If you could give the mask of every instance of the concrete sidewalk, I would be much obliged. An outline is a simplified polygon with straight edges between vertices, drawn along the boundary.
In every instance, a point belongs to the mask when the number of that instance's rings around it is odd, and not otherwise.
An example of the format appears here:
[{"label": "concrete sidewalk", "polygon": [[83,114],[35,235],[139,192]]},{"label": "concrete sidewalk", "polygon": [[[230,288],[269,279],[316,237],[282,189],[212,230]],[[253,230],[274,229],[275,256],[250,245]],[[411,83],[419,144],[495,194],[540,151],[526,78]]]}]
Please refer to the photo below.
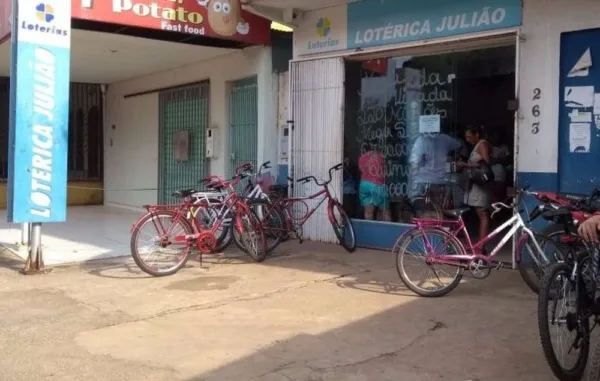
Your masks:
[{"label": "concrete sidewalk", "polygon": [[174,276],[163,278],[147,278],[130,260],[115,260],[58,268],[45,275],[23,277],[15,271],[22,264],[5,253],[0,264],[0,332],[2,380],[232,380],[276,380],[461,381],[554,380],[543,358],[537,332],[536,298],[527,288],[515,271],[503,270],[482,281],[467,279],[447,297],[435,299],[418,298],[403,287],[396,273],[391,253],[361,250],[349,255],[337,246],[308,243],[302,245],[292,242],[277,249],[276,256],[256,265],[241,256],[207,260],[201,268],[196,259]]}]

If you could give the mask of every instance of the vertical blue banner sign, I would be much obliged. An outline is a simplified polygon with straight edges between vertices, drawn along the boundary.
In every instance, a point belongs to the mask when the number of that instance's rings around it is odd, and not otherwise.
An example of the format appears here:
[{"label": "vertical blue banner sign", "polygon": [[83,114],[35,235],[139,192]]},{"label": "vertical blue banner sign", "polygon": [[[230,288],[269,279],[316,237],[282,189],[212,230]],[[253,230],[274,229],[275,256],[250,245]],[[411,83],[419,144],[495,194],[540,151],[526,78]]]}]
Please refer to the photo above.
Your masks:
[{"label": "vertical blue banner sign", "polygon": [[8,221],[14,223],[61,222],[66,220],[68,133],[71,17],[71,1],[63,0],[13,0],[13,17],[11,43],[10,104],[9,141],[8,206]]}]

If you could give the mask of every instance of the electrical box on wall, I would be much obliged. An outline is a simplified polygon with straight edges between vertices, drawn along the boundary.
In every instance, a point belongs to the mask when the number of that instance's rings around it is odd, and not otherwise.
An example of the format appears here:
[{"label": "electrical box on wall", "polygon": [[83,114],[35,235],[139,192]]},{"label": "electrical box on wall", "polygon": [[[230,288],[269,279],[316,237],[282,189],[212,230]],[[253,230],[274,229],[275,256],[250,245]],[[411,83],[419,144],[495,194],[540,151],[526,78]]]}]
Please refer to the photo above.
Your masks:
[{"label": "electrical box on wall", "polygon": [[190,139],[190,135],[188,131],[178,131],[173,134],[173,147],[174,157],[175,161],[182,162],[187,162],[189,159]]},{"label": "electrical box on wall", "polygon": [[289,128],[286,124],[279,129],[279,145],[278,149],[279,155],[279,163],[287,163],[288,158],[289,142]]},{"label": "electrical box on wall", "polygon": [[217,156],[216,147],[217,149],[217,138],[218,128],[214,127],[206,130],[206,152],[205,157],[208,158],[216,158]]}]

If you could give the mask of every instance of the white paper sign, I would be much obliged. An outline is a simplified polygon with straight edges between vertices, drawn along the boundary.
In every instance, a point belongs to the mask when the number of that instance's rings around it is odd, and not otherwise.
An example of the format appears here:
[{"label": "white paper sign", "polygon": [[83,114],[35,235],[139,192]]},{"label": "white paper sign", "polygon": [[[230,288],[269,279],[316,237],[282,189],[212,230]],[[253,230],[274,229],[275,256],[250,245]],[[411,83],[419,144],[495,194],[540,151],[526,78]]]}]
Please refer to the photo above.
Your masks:
[{"label": "white paper sign", "polygon": [[595,93],[594,98],[594,108],[593,113],[596,114],[600,114],[600,93]]},{"label": "white paper sign", "polygon": [[569,115],[571,123],[591,123],[592,121],[592,113],[590,112],[579,112],[578,109],[573,109],[573,110]]},{"label": "white paper sign", "polygon": [[440,115],[438,114],[436,115],[421,115],[419,118],[419,133],[440,133]]},{"label": "white paper sign", "polygon": [[591,50],[589,47],[580,58],[571,70],[568,75],[568,77],[583,77],[588,76],[589,70],[592,66],[592,61]]},{"label": "white paper sign", "polygon": [[595,118],[595,122],[596,128],[600,129],[600,115],[595,115],[594,118]]},{"label": "white paper sign", "polygon": [[574,87],[565,87],[565,103],[567,107],[578,108],[588,108],[594,106],[594,86],[578,86]]},{"label": "white paper sign", "polygon": [[591,133],[591,123],[571,123],[570,126],[569,140],[570,152],[575,153],[590,153]]}]

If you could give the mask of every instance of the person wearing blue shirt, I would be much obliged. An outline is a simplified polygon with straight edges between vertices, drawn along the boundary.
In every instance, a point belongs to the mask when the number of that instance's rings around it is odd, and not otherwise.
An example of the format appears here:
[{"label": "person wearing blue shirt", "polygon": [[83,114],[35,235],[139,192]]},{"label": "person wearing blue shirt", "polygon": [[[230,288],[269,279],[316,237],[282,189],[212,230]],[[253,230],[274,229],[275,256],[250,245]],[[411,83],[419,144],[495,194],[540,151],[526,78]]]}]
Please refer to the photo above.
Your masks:
[{"label": "person wearing blue shirt", "polygon": [[412,198],[417,197],[424,196],[427,191],[433,202],[446,209],[449,200],[446,200],[447,186],[447,158],[449,153],[462,147],[461,141],[442,133],[436,133],[434,134],[420,134],[417,138],[411,151],[409,161],[411,168],[412,183],[409,196]]}]

